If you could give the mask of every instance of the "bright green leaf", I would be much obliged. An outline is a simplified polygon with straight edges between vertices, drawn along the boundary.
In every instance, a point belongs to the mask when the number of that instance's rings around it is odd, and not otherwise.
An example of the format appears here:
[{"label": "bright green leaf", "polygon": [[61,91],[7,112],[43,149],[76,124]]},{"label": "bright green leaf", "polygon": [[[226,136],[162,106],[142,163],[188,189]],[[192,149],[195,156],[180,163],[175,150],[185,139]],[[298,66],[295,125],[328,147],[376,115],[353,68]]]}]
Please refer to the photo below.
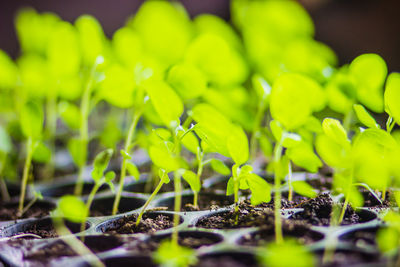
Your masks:
[{"label": "bright green leaf", "polygon": [[400,73],[391,73],[388,77],[386,84],[386,87],[384,95],[385,105],[385,111],[392,117],[393,117],[396,122],[396,123],[400,125]]},{"label": "bright green leaf", "polygon": [[292,185],[293,189],[297,194],[308,197],[309,198],[314,198],[318,195],[317,194],[315,190],[311,185],[304,181],[293,181],[291,185]]},{"label": "bright green leaf", "polygon": [[137,180],[140,178],[140,173],[137,167],[134,163],[128,161],[127,163],[126,161],[126,166],[128,173],[132,176]]},{"label": "bright green leaf", "polygon": [[38,103],[31,101],[29,101],[22,107],[20,121],[23,134],[24,133],[25,137],[29,137],[35,139],[39,139],[41,135],[43,127],[44,119],[44,117],[43,112],[41,107]]},{"label": "bright green leaf", "polygon": [[249,146],[247,137],[244,131],[241,127],[237,126],[231,128],[230,133],[227,140],[227,147],[232,158],[235,163],[239,165],[243,164],[247,162],[249,157]]},{"label": "bright green leaf", "polygon": [[357,117],[361,123],[370,128],[380,128],[380,127],[376,122],[375,120],[362,105],[356,104],[353,107],[357,116]]},{"label": "bright green leaf", "polygon": [[80,120],[81,116],[80,109],[75,105],[71,103],[66,101],[63,101],[59,103],[58,107],[58,111],[62,120],[69,128],[74,129],[79,129],[80,127]]},{"label": "bright green leaf", "polygon": [[33,158],[32,158],[35,162],[46,163],[50,162],[52,154],[50,149],[42,142],[38,142],[36,146],[33,154]]},{"label": "bright green leaf", "polygon": [[271,201],[271,186],[261,177],[253,173],[250,173],[247,179],[247,182],[252,193],[251,198],[251,204],[253,205],[257,205],[263,203],[267,203]]},{"label": "bright green leaf", "polygon": [[84,202],[79,198],[75,196],[70,195],[66,195],[62,197],[61,197],[58,203],[57,209],[56,210],[56,214],[59,216],[63,217],[72,222],[79,223],[84,222],[86,219],[88,215],[88,211]]},{"label": "bright green leaf", "polygon": [[213,170],[221,174],[226,176],[230,174],[231,172],[229,168],[224,164],[224,162],[218,159],[212,159],[211,162],[211,166]]},{"label": "bright green leaf", "polygon": [[199,192],[201,188],[201,182],[198,176],[193,172],[189,170],[185,170],[182,175],[182,176],[184,179],[190,186],[193,192]]}]

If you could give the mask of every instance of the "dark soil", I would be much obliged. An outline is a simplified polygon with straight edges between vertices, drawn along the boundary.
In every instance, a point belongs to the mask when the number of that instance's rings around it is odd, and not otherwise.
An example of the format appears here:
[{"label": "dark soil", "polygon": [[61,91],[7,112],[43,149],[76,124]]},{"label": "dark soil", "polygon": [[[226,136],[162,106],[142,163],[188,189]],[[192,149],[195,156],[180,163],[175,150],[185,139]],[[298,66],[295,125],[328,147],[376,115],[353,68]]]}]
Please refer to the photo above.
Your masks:
[{"label": "dark soil", "polygon": [[[347,251],[349,250],[339,250],[334,253],[331,262],[323,265],[325,267],[350,266],[355,265],[359,266],[363,266],[363,264],[367,264],[369,266],[386,266],[385,262],[380,258],[378,253],[369,253],[361,252],[353,250]],[[318,251],[317,253],[319,257],[320,267],[322,264],[322,259],[323,251]]]},{"label": "dark soil", "polygon": [[[182,207],[181,211],[192,211],[211,210],[215,210],[219,208],[225,207],[233,204],[233,198],[225,195],[220,194],[206,193],[200,193],[198,199],[198,205],[196,208],[193,204],[193,195],[191,194],[182,196]],[[159,202],[157,206],[166,206],[169,210],[173,211],[174,209],[175,197],[169,197]]]},{"label": "dark soil", "polygon": [[[388,208],[391,206],[390,203],[390,199],[391,195],[390,192],[386,192],[385,200],[382,203],[377,200],[368,190],[363,187],[359,187],[359,190],[362,194],[364,198],[364,207],[379,208]],[[378,192],[377,194],[380,199],[382,199],[382,192]]]},{"label": "dark soil", "polygon": [[[282,224],[282,228],[284,237],[294,237],[299,243],[308,245],[323,239],[324,235],[315,231],[311,230],[309,225],[299,222],[294,221],[284,220]],[[273,224],[269,224],[261,226],[261,229],[255,232],[244,235],[238,242],[240,245],[255,246],[263,246],[270,242],[273,242],[275,239],[275,229]]]},{"label": "dark soil", "polygon": [[305,181],[309,184],[315,189],[319,190],[320,192],[330,190],[332,187],[333,178],[331,176],[319,175],[318,178],[312,179],[306,179]]},{"label": "dark soil", "polygon": [[104,233],[115,234],[127,234],[142,233],[146,233],[151,234],[157,231],[167,229],[173,227],[173,221],[172,216],[168,216],[161,214],[152,214],[153,216],[146,214],[145,213],[139,225],[136,226],[137,213],[132,215],[126,216],[116,220],[112,226],[107,226],[102,229]]},{"label": "dark soil", "polygon": [[228,211],[216,213],[212,215],[201,218],[197,223],[196,226],[199,227],[211,229],[222,229],[239,228],[248,227],[259,226],[267,224],[274,224],[274,215],[270,209],[264,209],[256,208],[245,203],[242,203],[239,207],[238,213],[235,213],[234,208]]},{"label": "dark soil", "polygon": [[228,253],[223,253],[219,254],[200,257],[198,262],[197,267],[219,267],[223,266],[236,267],[255,267],[259,266],[254,256],[250,254],[244,253],[233,253],[235,252],[230,253],[226,252]]},{"label": "dark soil", "polygon": [[362,248],[366,248],[364,247],[371,246],[376,247],[377,245],[376,241],[377,233],[380,228],[378,227],[372,227],[374,228],[369,228],[352,231],[348,233],[341,236],[340,239],[341,240],[350,242],[357,247]]},{"label": "dark soil", "polygon": [[[320,226],[330,226],[330,221],[332,209],[332,201],[331,197],[327,194],[321,194],[315,198],[310,200],[303,203],[298,207],[304,208],[304,211],[293,214],[290,219],[298,220],[302,220],[313,225]],[[345,214],[344,218],[341,225],[348,225],[360,223],[365,221],[361,216],[352,209],[350,205],[348,205]]]},{"label": "dark soil", "polygon": [[[281,196],[281,208],[284,209],[296,208],[300,206],[300,205],[308,200],[309,200],[309,198],[299,195],[293,192],[293,200],[291,201],[288,200],[288,192],[283,192]],[[263,203],[257,206],[258,207],[265,208],[274,209],[274,197],[272,197],[271,201],[267,203]]]},{"label": "dark soil", "polygon": [[[67,256],[78,256],[67,244],[60,240],[55,241],[55,242],[31,249],[24,253],[24,259],[27,260],[46,262],[50,261],[52,259]],[[114,236],[90,236],[85,238],[84,243],[91,251],[95,253],[99,253],[113,249],[122,245],[123,241],[119,238]]]},{"label": "dark soil", "polygon": [[[50,204],[52,203],[37,202],[25,212],[22,216],[18,216],[18,203],[10,203],[0,206],[0,221],[4,221],[21,219],[26,218],[40,218],[49,215],[50,211],[54,209],[56,205]],[[25,205],[27,204],[26,202]]]}]

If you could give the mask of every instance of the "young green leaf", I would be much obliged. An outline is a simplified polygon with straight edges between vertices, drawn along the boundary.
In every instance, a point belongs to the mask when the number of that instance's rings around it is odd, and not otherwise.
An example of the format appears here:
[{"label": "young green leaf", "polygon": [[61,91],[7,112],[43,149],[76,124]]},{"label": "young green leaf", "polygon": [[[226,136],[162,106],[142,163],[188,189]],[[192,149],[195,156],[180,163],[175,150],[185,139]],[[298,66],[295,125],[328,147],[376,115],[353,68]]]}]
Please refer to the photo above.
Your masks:
[{"label": "young green leaf", "polygon": [[357,117],[361,123],[370,128],[380,128],[379,124],[377,124],[375,120],[362,105],[358,104],[354,104],[353,107],[357,116]]},{"label": "young green leaf", "polygon": [[43,126],[44,118],[43,112],[41,106],[37,103],[32,101],[28,101],[22,108],[21,113],[21,122],[20,120],[22,131],[26,137],[29,137],[35,139],[39,139],[41,135]]},{"label": "young green leaf", "polygon": [[134,163],[128,161],[127,163],[126,161],[126,165],[128,173],[136,179],[134,180],[138,180],[140,177],[140,173],[137,167]]},{"label": "young green leaf", "polygon": [[212,159],[210,163],[213,170],[221,174],[226,176],[230,174],[231,172],[230,170],[221,160],[217,159]]},{"label": "young green leaf", "polygon": [[195,265],[197,263],[197,259],[194,250],[186,247],[180,246],[174,242],[170,240],[164,240],[160,245],[156,251],[153,256],[154,261],[161,266],[166,267],[186,267]]},{"label": "young green leaf", "polygon": [[251,195],[251,204],[253,205],[257,205],[263,203],[267,203],[271,201],[271,187],[264,179],[257,175],[253,173],[250,173],[247,177],[247,182],[252,194]]},{"label": "young green leaf", "polygon": [[10,138],[8,134],[4,128],[0,125],[0,152],[7,153],[11,151],[12,147],[11,139]]},{"label": "young green leaf", "polygon": [[243,129],[239,126],[235,126],[231,128],[230,135],[228,136],[227,143],[227,147],[232,158],[235,163],[239,165],[246,163],[249,157],[249,146],[247,137]]},{"label": "young green leaf", "polygon": [[71,138],[68,142],[67,146],[70,154],[74,162],[78,167],[84,165],[86,160],[86,156],[83,148],[81,139],[77,138]]},{"label": "young green leaf", "polygon": [[35,162],[46,163],[50,161],[51,159],[51,151],[44,143],[40,141],[41,142],[37,142],[35,149],[33,153],[33,158],[32,158]]},{"label": "young green leaf", "polygon": [[345,147],[349,146],[350,141],[348,140],[346,131],[341,124],[339,120],[331,118],[325,118],[323,121],[322,126],[324,133],[338,144]]},{"label": "young green leaf", "polygon": [[327,165],[334,167],[346,168],[351,164],[349,160],[350,154],[349,156],[350,150],[346,149],[337,143],[331,138],[324,134],[317,135],[315,146],[318,154]]},{"label": "young green leaf", "polygon": [[63,121],[69,128],[74,129],[79,129],[80,125],[80,112],[79,108],[75,105],[71,103],[66,101],[63,101],[59,103],[58,107],[58,111]]},{"label": "young green leaf", "polygon": [[18,71],[17,67],[10,57],[4,52],[5,51],[0,50],[0,88],[9,89],[14,88],[16,84],[17,80]]},{"label": "young green leaf", "polygon": [[81,223],[85,221],[88,215],[88,211],[86,206],[84,202],[79,198],[75,196],[70,195],[66,195],[62,197],[61,197],[58,203],[56,211],[53,213],[57,216],[59,216],[63,217],[72,222],[79,223]]},{"label": "young green leaf", "polygon": [[93,163],[92,178],[93,178],[95,182],[97,182],[104,176],[104,172],[106,169],[112,156],[113,152],[113,150],[112,149],[108,149],[99,153],[95,158]]},{"label": "young green leaf", "polygon": [[235,190],[234,185],[234,178],[232,177],[230,177],[227,184],[226,195],[228,196],[234,194]]},{"label": "young green leaf", "polygon": [[392,117],[393,117],[396,122],[396,123],[400,125],[400,73],[391,73],[388,77],[386,84],[385,93],[384,92],[385,111]]},{"label": "young green leaf", "polygon": [[182,175],[182,176],[184,179],[190,186],[193,192],[199,192],[201,188],[201,183],[199,177],[193,172],[189,170],[185,170]]},{"label": "young green leaf", "polygon": [[304,181],[293,181],[292,184],[293,189],[297,194],[310,198],[314,198],[318,195],[317,194],[315,190],[311,185]]},{"label": "young green leaf", "polygon": [[301,167],[313,173],[316,173],[321,166],[322,168],[322,162],[314,152],[312,146],[302,141],[299,145],[291,147],[287,149],[286,153],[291,161],[293,161],[296,165]]},{"label": "young green leaf", "polygon": [[164,169],[168,172],[174,171],[179,169],[180,168],[180,164],[178,160],[175,156],[171,154],[167,147],[164,143],[160,143],[159,145],[154,145],[150,146],[149,150],[149,154],[150,158],[154,164],[160,168]]}]

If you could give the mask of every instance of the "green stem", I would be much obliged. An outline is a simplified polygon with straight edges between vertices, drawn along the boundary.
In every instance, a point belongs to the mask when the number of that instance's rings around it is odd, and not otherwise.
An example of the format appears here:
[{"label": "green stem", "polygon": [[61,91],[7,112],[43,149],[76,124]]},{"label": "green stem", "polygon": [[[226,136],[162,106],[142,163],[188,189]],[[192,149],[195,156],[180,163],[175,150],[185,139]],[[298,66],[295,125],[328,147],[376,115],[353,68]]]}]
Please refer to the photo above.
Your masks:
[{"label": "green stem", "polygon": [[[56,231],[62,240],[77,254],[89,262],[92,266],[101,267],[105,267],[105,266],[101,261],[90,249],[86,247],[84,243],[82,242],[74,235],[72,233],[64,224],[62,218],[58,217],[53,217],[53,223]],[[64,236],[68,236],[69,237],[64,237]]]},{"label": "green stem", "polygon": [[[57,120],[57,95],[56,93],[57,89],[53,90],[50,90],[47,97],[46,110],[46,126],[47,134],[49,145],[52,155],[54,155],[55,151],[55,136],[57,125],[56,126]],[[52,179],[54,172],[54,157],[51,157],[51,158],[47,166],[47,174],[46,179]]]},{"label": "green stem", "polygon": [[179,172],[175,170],[174,177],[175,197],[174,209],[175,211],[173,219],[174,227],[172,235],[172,241],[176,244],[178,244],[178,229],[179,221],[180,217],[178,213],[181,209],[181,183],[181,177]]},{"label": "green stem", "polygon": [[[112,215],[114,215],[117,213],[123,189],[125,177],[126,177],[127,163],[128,158],[124,157],[123,157],[120,176],[119,186],[114,202],[113,206]],[[139,120],[141,116],[141,111],[137,112],[135,112],[126,138],[124,148],[125,152],[129,154],[130,147],[135,134],[135,131]]]},{"label": "green stem", "polygon": [[274,158],[275,169],[274,190],[275,190],[274,195],[274,213],[275,235],[275,239],[278,244],[283,242],[283,238],[281,222],[281,217],[280,213],[281,205],[281,197],[280,186],[281,178],[278,174],[276,170],[276,167],[279,163],[281,159],[282,150],[283,148],[280,140],[280,142],[276,145],[275,149]]},{"label": "green stem", "polygon": [[[199,151],[198,156],[197,154],[198,166],[197,173],[197,177],[201,184],[201,178],[203,170],[204,165],[203,160],[204,156],[203,152]],[[198,193],[200,193],[196,191],[192,192],[194,193],[193,205],[194,207],[198,207]]]},{"label": "green stem", "polygon": [[351,109],[345,116],[343,120],[343,125],[344,129],[348,132],[350,130],[351,124],[353,117],[353,110]]},{"label": "green stem", "polygon": [[7,155],[6,153],[2,153],[0,152],[0,191],[2,195],[2,199],[5,203],[6,202],[10,200],[10,196],[7,187],[7,185],[2,174],[5,168],[6,163],[7,159]]},{"label": "green stem", "polygon": [[196,209],[198,206],[198,198],[199,192],[195,191],[193,191],[194,196],[193,197],[193,205]]},{"label": "green stem", "polygon": [[288,199],[290,202],[293,201],[293,195],[292,178],[292,167],[291,162],[289,159],[288,166],[288,187],[289,185]]},{"label": "green stem", "polygon": [[257,152],[257,142],[260,136],[260,129],[264,115],[266,106],[265,103],[265,99],[262,99],[259,103],[257,110],[257,111],[254,122],[253,129],[250,141],[250,157],[251,161],[255,160]]},{"label": "green stem", "polygon": [[30,207],[37,201],[38,197],[36,195],[23,209],[21,212],[22,213],[18,213],[18,217],[20,217],[28,210],[29,210]]},{"label": "green stem", "polygon": [[31,163],[33,151],[33,141],[31,137],[29,137],[26,144],[27,154],[25,161],[23,173],[23,176],[21,184],[21,190],[19,202],[18,213],[22,213],[25,199],[26,190],[28,179]]},{"label": "green stem", "polygon": [[[153,199],[157,194],[161,188],[164,183],[162,178],[161,178],[157,186],[142,208],[140,212],[136,221],[136,226],[138,226],[139,225],[144,213],[146,209]],[[165,175],[167,175],[166,173]]]},{"label": "green stem", "polygon": [[345,215],[346,210],[348,205],[351,191],[351,189],[353,182],[353,169],[351,169],[351,171],[346,192],[345,201],[341,211],[340,216],[338,221],[338,225],[340,225],[342,222]]},{"label": "green stem", "polygon": [[[99,183],[95,183],[88,197],[86,204],[86,208],[89,214],[90,214],[90,209],[94,199],[95,195],[100,187],[102,183],[100,181]],[[85,229],[85,222],[82,222],[80,230],[82,233]],[[82,242],[84,240],[84,236],[82,236],[81,238]],[[102,179],[104,179],[103,177]]]}]

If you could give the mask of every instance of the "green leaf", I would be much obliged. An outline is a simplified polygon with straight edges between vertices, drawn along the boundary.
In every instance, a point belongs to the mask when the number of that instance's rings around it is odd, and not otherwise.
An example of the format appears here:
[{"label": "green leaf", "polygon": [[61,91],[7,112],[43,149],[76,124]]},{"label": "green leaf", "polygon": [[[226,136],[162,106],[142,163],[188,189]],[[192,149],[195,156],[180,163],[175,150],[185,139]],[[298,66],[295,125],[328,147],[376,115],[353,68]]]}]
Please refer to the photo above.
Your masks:
[{"label": "green leaf", "polygon": [[357,117],[361,123],[370,128],[380,128],[380,127],[376,122],[375,120],[362,105],[358,104],[354,104],[353,107],[355,111]]},{"label": "green leaf", "polygon": [[159,175],[160,179],[163,183],[168,184],[170,181],[170,179],[168,175],[165,170],[161,169],[159,169]]},{"label": "green leaf", "polygon": [[291,184],[293,188],[293,189],[297,194],[310,198],[314,198],[318,195],[317,194],[315,190],[311,185],[304,181],[293,181]]},{"label": "green leaf", "polygon": [[389,253],[395,251],[398,247],[399,242],[400,238],[400,235],[399,230],[393,227],[388,227],[386,228],[380,228],[378,232],[377,239],[377,241],[380,251],[384,253]]},{"label": "green leaf", "polygon": [[347,147],[349,146],[350,142],[347,137],[347,133],[346,131],[341,124],[339,120],[331,118],[325,118],[323,121],[322,126],[324,133],[338,144],[342,146]]},{"label": "green leaf", "polygon": [[8,134],[4,128],[0,125],[0,152],[7,153],[11,151],[12,147],[12,143],[10,138]]},{"label": "green leaf", "polygon": [[158,145],[154,145],[150,146],[149,150],[149,154],[150,158],[154,164],[160,168],[164,169],[168,172],[174,171],[179,169],[180,168],[180,164],[177,158],[168,150],[167,146],[163,143],[162,143]]},{"label": "green leaf", "polygon": [[326,164],[332,167],[337,167],[344,168],[349,167],[350,163],[349,156],[350,150],[347,150],[343,147],[337,143],[331,138],[324,134],[317,135],[315,146],[318,154]]},{"label": "green leaf", "polygon": [[112,47],[115,52],[117,57],[124,65],[129,67],[133,69],[141,58],[144,48],[142,41],[137,33],[128,27],[123,27],[118,29],[113,36],[112,41]]},{"label": "green leaf", "polygon": [[249,157],[249,146],[247,137],[243,129],[239,126],[235,126],[231,128],[230,133],[227,140],[227,147],[230,154],[234,162],[239,165],[246,163]]},{"label": "green leaf", "polygon": [[95,158],[93,164],[92,177],[96,183],[100,181],[100,179],[104,176],[104,172],[106,169],[112,156],[113,152],[113,150],[112,149],[108,149],[99,153]]},{"label": "green leaf", "polygon": [[292,130],[304,125],[314,110],[317,110],[317,106],[320,105],[319,101],[325,101],[320,99],[315,99],[316,94],[320,95],[322,88],[314,80],[298,74],[283,74],[276,79],[273,85],[270,100],[270,109],[272,118],[277,120],[288,130]]},{"label": "green leaf", "polygon": [[199,192],[201,188],[201,183],[199,177],[193,172],[189,170],[185,170],[182,175],[182,176],[184,179],[190,186],[193,192]]},{"label": "green leaf", "polygon": [[86,161],[86,156],[84,148],[82,141],[78,138],[71,138],[68,142],[67,146],[70,154],[75,164],[79,167],[84,165]]},{"label": "green leaf", "polygon": [[167,77],[167,81],[176,91],[182,99],[192,99],[200,96],[206,91],[207,87],[207,82],[206,78],[203,73],[194,66],[189,64],[183,63],[185,64],[179,64],[172,67],[169,71]]},{"label": "green leaf", "polygon": [[106,183],[108,183],[112,181],[114,178],[115,180],[116,175],[114,171],[109,171],[104,175]]},{"label": "green leaf", "polygon": [[25,137],[29,137],[35,139],[39,139],[41,135],[43,127],[44,117],[43,112],[41,106],[37,103],[32,101],[28,101],[22,108],[21,110],[20,121],[23,134],[24,133]]},{"label": "green leaf", "polygon": [[212,159],[210,163],[213,170],[221,174],[226,176],[230,174],[231,173],[230,169],[226,166],[224,162],[218,159]]},{"label": "green leaf", "polygon": [[10,57],[4,52],[5,51],[0,50],[0,88],[6,89],[10,89],[15,87],[17,82],[18,71],[17,67]]},{"label": "green leaf", "polygon": [[59,216],[63,217],[72,222],[79,223],[81,223],[85,221],[88,215],[88,211],[84,202],[79,198],[75,196],[70,195],[66,195],[61,197],[59,201],[57,206],[56,213]]},{"label": "green leaf", "polygon": [[321,166],[323,165],[321,161],[318,157],[314,152],[312,146],[304,142],[302,142],[298,145],[293,147],[288,148],[286,152],[286,153],[291,161],[293,161],[296,165],[301,167],[312,173],[316,173]]},{"label": "green leaf", "polygon": [[258,97],[261,101],[261,99],[265,99],[269,97],[271,93],[271,86],[262,76],[258,74],[254,74],[252,77],[252,85],[257,94]]},{"label": "green leaf", "polygon": [[140,173],[137,167],[134,163],[128,161],[127,163],[126,161],[126,165],[128,173],[136,179],[134,180],[139,180],[140,176]]},{"label": "green leaf", "polygon": [[[182,143],[185,147],[187,149],[194,154],[196,154],[199,147],[199,141],[198,139],[193,132],[187,132],[184,137],[181,139]],[[178,135],[178,137],[182,137],[180,136],[185,132],[181,131],[180,131]]]},{"label": "green leaf", "polygon": [[44,163],[48,163],[51,159],[52,154],[50,149],[42,142],[41,141],[37,143],[33,154],[33,158],[32,159],[36,162]]},{"label": "green leaf", "polygon": [[170,240],[164,240],[157,249],[152,256],[155,262],[161,266],[170,267],[184,267],[193,266],[197,263],[197,259],[195,251],[193,249],[181,246]]},{"label": "green leaf", "polygon": [[257,205],[263,203],[267,203],[271,201],[271,186],[261,177],[253,173],[252,173],[247,176],[247,182],[252,193],[251,198],[251,204],[253,205]]},{"label": "green leaf", "polygon": [[165,126],[175,128],[180,124],[179,119],[184,109],[182,101],[179,97],[169,85],[162,81],[158,80],[154,80],[150,79],[143,82],[142,84],[149,96],[154,108],[159,116],[163,122]]},{"label": "green leaf", "polygon": [[120,153],[121,155],[124,159],[129,160],[131,159],[131,157],[127,151],[122,149],[121,148]]},{"label": "green leaf", "polygon": [[65,101],[61,101],[58,106],[58,111],[62,120],[69,128],[74,129],[79,129],[80,127],[80,122],[81,114],[79,108],[75,105],[69,102]]},{"label": "green leaf", "polygon": [[386,84],[385,93],[384,92],[385,109],[386,113],[387,113],[392,117],[393,117],[396,122],[396,123],[400,125],[400,73],[391,73],[388,77]]},{"label": "green leaf", "polygon": [[226,195],[228,196],[234,194],[235,190],[234,185],[234,178],[232,177],[230,177],[227,184]]}]

